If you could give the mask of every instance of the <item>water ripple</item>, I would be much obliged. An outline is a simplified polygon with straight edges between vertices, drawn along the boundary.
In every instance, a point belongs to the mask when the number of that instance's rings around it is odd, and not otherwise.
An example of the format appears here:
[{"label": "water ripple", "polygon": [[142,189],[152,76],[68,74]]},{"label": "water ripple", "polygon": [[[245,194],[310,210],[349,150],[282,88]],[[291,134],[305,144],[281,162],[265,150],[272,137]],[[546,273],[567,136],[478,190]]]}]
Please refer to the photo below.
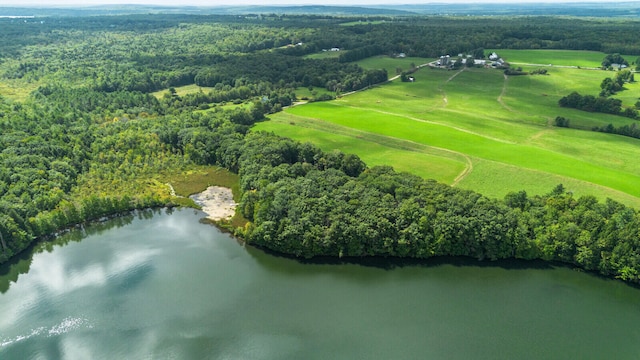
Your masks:
[{"label": "water ripple", "polygon": [[0,339],[0,348],[8,346],[28,339],[39,335],[50,337],[60,335],[81,328],[91,329],[93,326],[86,318],[80,317],[67,317],[57,324],[47,329],[46,327],[40,327],[33,329],[28,334],[19,335],[12,338],[8,338]]}]

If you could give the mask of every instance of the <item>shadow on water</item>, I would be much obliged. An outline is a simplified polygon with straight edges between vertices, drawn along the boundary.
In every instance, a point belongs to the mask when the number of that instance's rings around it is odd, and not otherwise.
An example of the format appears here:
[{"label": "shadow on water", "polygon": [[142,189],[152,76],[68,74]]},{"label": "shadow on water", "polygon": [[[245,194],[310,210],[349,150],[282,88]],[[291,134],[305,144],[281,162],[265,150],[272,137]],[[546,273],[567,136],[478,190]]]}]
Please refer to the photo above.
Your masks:
[{"label": "shadow on water", "polygon": [[626,282],[611,276],[603,275],[597,272],[583,269],[574,265],[555,261],[512,259],[488,260],[479,260],[471,257],[457,256],[441,256],[424,259],[376,256],[366,257],[345,257],[341,258],[326,256],[317,257],[306,259],[276,252],[269,249],[247,245],[246,249],[248,254],[254,258],[260,265],[274,271],[292,274],[296,271],[290,267],[282,266],[282,260],[287,260],[300,265],[325,265],[339,267],[345,265],[349,265],[367,268],[373,268],[388,271],[404,268],[436,268],[442,266],[449,266],[477,268],[500,268],[506,270],[548,270],[563,268],[571,270],[608,281],[615,281],[640,290],[640,284]]},{"label": "shadow on water", "polygon": [[337,263],[358,265],[362,266],[379,268],[386,270],[392,270],[407,267],[437,267],[445,265],[451,265],[461,267],[497,267],[509,270],[544,269],[549,269],[554,267],[554,265],[540,260],[529,261],[517,259],[507,259],[491,261],[489,260],[479,260],[470,257],[454,256],[439,256],[426,259],[391,257],[362,257],[364,258],[351,257],[339,259],[324,258],[324,257],[302,260],[301,263],[320,264],[330,264],[339,260]]},{"label": "shadow on water", "polygon": [[[419,267],[430,268],[448,265],[460,267],[500,268],[510,270],[552,269],[559,267],[574,268],[576,267],[562,263],[539,260],[507,259],[493,260],[479,260],[471,257],[457,256],[439,256],[425,259],[375,256],[359,257],[345,257],[319,256],[311,258],[302,258],[274,251],[265,247],[250,245],[230,234],[230,238],[235,239],[240,246],[245,247],[247,253],[262,266],[271,270],[287,273],[292,273],[296,271],[282,264],[282,260],[288,260],[301,265],[352,265],[373,268],[390,271],[396,269],[408,267]],[[200,223],[216,226],[221,232],[228,233],[225,229],[217,226],[215,222],[204,217],[199,220]],[[581,271],[585,270],[575,269]]]},{"label": "shadow on water", "polygon": [[0,293],[3,294],[9,290],[11,283],[15,283],[21,274],[26,274],[29,270],[33,259],[34,249],[35,245],[32,244],[26,249],[18,255],[13,257],[7,262],[1,265],[0,266]]},{"label": "shadow on water", "polygon": [[163,209],[145,209],[118,215],[114,217],[104,218],[76,226],[62,231],[54,236],[44,240],[36,241],[19,254],[15,256],[7,262],[0,265],[0,293],[3,294],[8,291],[12,283],[16,283],[20,275],[28,273],[33,260],[34,255],[45,251],[52,252],[56,246],[64,246],[72,242],[78,242],[90,236],[99,235],[109,230],[122,227],[131,224],[136,217],[140,219],[150,219],[156,214],[160,214]]},{"label": "shadow on water", "polygon": [[446,265],[451,265],[461,267],[497,267],[510,270],[545,269],[566,266],[566,264],[536,260],[509,259],[493,260],[478,260],[474,258],[461,256],[439,256],[425,259],[375,256],[359,257],[344,257],[340,258],[328,256],[321,256],[310,258],[299,258],[294,256],[276,252],[266,248],[248,245],[247,248],[251,248],[254,250],[247,252],[259,261],[264,262],[264,256],[258,256],[260,252],[276,258],[293,260],[301,264],[318,265],[352,265],[375,268],[385,270],[391,270],[408,267],[436,267]]}]

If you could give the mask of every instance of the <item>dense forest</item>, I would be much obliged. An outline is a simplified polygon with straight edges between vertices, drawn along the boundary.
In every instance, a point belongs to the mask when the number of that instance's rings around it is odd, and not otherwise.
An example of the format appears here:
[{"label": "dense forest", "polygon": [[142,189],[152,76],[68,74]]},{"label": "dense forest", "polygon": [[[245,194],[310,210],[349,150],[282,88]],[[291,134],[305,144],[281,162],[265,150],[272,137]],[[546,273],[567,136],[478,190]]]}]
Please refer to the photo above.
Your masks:
[{"label": "dense forest", "polygon": [[[640,54],[636,21],[559,19],[547,17],[500,18],[394,17],[377,24],[338,25],[360,19],[328,16],[223,16],[137,15],[129,16],[26,19],[0,19],[0,132],[0,262],[6,261],[35,242],[74,225],[139,208],[173,205],[173,200],[163,180],[168,174],[186,171],[197,165],[217,165],[239,174],[243,196],[239,209],[250,222],[236,232],[250,243],[295,256],[396,256],[422,258],[444,255],[468,256],[484,259],[512,258],[557,260],[636,283],[640,281],[639,212],[610,200],[602,204],[590,195],[576,199],[560,185],[544,196],[529,196],[524,192],[511,193],[504,199],[494,199],[395,171],[389,167],[368,168],[356,155],[322,151],[308,143],[302,144],[270,134],[251,132],[251,125],[296,100],[295,89],[308,86],[323,87],[335,94],[363,88],[387,80],[386,70],[364,70],[351,61],[374,55],[404,52],[409,56],[435,57],[444,53],[470,52],[483,48],[557,48]],[[304,56],[334,47],[350,50],[340,57],[317,59]],[[179,95],[172,87],[195,84],[211,87],[210,91]],[[165,91],[161,97],[150,94],[156,90]]]},{"label": "dense forest", "polygon": [[544,196],[529,197],[524,191],[509,194],[502,200],[490,199],[474,192],[457,189],[404,173],[395,173],[391,167],[366,168],[358,158],[338,152],[324,153],[310,145],[297,143],[267,134],[251,134],[246,137],[240,161],[240,171],[244,193],[241,210],[252,221],[244,234],[249,242],[285,253],[306,257],[321,255],[334,256],[394,256],[424,258],[443,255],[464,256],[493,260],[509,258],[555,260],[638,283],[640,213],[610,200],[600,204],[592,195],[576,199],[560,185]]}]

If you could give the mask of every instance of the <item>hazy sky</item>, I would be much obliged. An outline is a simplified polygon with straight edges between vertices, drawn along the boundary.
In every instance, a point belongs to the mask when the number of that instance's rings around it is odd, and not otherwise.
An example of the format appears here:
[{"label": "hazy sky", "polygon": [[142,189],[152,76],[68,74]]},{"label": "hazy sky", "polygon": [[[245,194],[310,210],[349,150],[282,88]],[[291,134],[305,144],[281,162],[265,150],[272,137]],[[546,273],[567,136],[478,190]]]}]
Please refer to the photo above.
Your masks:
[{"label": "hazy sky", "polygon": [[345,6],[352,5],[381,4],[404,4],[427,3],[505,3],[560,2],[588,2],[597,0],[497,0],[350,0],[346,1],[342,0],[0,0],[0,6],[58,6],[79,5],[83,6],[105,4],[131,4],[164,5],[176,6],[187,5],[208,6],[231,5],[252,5],[256,4],[265,5],[297,5],[308,4],[331,5],[341,5]]}]

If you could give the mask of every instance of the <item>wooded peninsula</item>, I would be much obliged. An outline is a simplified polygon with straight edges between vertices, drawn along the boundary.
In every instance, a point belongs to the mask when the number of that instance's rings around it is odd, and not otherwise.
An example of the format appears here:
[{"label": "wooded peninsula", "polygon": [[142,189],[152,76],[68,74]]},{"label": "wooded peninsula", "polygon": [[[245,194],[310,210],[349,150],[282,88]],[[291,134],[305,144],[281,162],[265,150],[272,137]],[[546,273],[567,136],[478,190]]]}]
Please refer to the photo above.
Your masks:
[{"label": "wooded peninsula", "polygon": [[[633,283],[640,283],[640,214],[635,206],[640,173],[633,163],[640,146],[636,130],[638,98],[633,89],[640,44],[637,19],[601,19],[543,16],[511,17],[462,17],[403,15],[373,16],[289,15],[269,13],[240,15],[139,14],[110,16],[52,16],[0,19],[0,248],[0,263],[6,262],[36,241],[44,240],[74,226],[137,209],[191,204],[172,193],[168,185],[219,167],[237,175],[238,219],[227,225],[250,244],[303,258],[386,256],[426,259],[437,256],[466,256],[482,260],[517,259],[557,261]],[[587,178],[588,167],[522,165],[522,171],[547,171],[616,190],[626,203],[596,193],[577,195],[560,183],[539,194],[517,189],[500,197],[483,195],[474,188],[457,186],[460,179],[446,183],[424,176],[395,170],[392,156],[386,165],[368,166],[359,155],[321,144],[303,142],[253,128],[299,103],[330,104],[356,90],[363,94],[390,86],[403,86],[401,100],[447,92],[446,86],[434,86],[429,93],[410,93],[409,82],[441,77],[444,85],[456,76],[494,77],[501,82],[497,95],[520,82],[561,76],[539,69],[543,65],[534,61],[520,69],[491,63],[489,49],[576,51],[618,61],[596,64],[597,71],[578,64],[571,69],[599,78],[593,86],[538,95],[549,113],[539,125],[512,110],[513,122],[542,131],[587,138],[632,152],[604,172],[603,178]],[[416,142],[387,139],[390,133],[379,132],[375,137],[360,132],[355,138],[414,152],[423,151]],[[457,161],[456,171],[482,156],[427,144],[434,155]],[[460,120],[454,128],[507,146],[513,144],[479,132]],[[421,65],[434,62],[448,53],[458,60],[449,68]],[[347,134],[337,123],[321,128],[335,136]],[[503,95],[491,97],[496,106],[510,109]],[[571,153],[573,144],[563,143],[554,148],[557,153]],[[606,166],[577,156],[570,161]],[[452,103],[452,96],[437,99],[442,107]],[[298,117],[284,125],[301,129]],[[392,111],[380,103],[376,116]],[[380,66],[366,66],[371,59],[378,59]],[[594,154],[607,146],[593,147]]]}]

